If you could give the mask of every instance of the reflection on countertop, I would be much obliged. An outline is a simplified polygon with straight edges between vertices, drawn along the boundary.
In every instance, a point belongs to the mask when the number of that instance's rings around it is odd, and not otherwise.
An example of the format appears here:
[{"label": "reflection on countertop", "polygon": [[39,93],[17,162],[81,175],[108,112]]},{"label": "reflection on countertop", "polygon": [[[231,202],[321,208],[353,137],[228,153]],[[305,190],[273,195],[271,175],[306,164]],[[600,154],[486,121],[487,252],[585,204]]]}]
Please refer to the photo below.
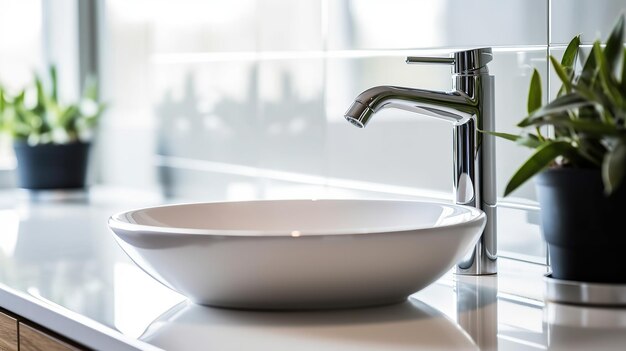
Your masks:
[{"label": "reflection on countertop", "polygon": [[[356,309],[292,312],[243,311],[206,307],[184,302],[174,307],[151,324],[141,339],[167,349],[199,350],[204,349],[235,350],[245,348],[245,343],[250,343],[255,349],[280,350],[319,350],[330,349],[353,350],[446,350],[450,349],[473,350],[478,349],[469,336],[460,327],[441,312],[418,300],[411,299],[402,303],[387,306]],[[245,335],[245,341],[240,338]]]},{"label": "reflection on countertop", "polygon": [[547,337],[550,350],[588,350],[609,349],[622,350],[626,349],[626,309],[612,308],[581,307],[549,302],[544,306],[544,331]]},{"label": "reflection on countertop", "polygon": [[[342,350],[359,349],[398,350],[441,349],[486,350],[602,350],[623,349],[626,344],[626,309],[586,308],[542,302],[544,266],[502,259],[498,276],[471,277],[449,274],[401,304],[363,309],[298,312],[264,312],[229,310],[193,305],[178,294],[156,282],[132,263],[118,246],[106,225],[109,216],[117,211],[165,203],[160,197],[141,196],[125,191],[117,193],[105,190],[93,192],[83,200],[31,202],[8,191],[0,193],[0,297],[8,293],[29,297],[25,304],[9,306],[0,298],[0,305],[8,310],[29,308],[29,303],[42,304],[65,318],[88,318],[100,326],[98,330],[128,340],[141,340],[139,350],[153,346],[169,350],[220,349],[289,349]],[[36,321],[73,339],[73,329],[61,330],[49,320]],[[89,344],[89,340],[82,340],[88,346],[101,349],[103,344]]]}]

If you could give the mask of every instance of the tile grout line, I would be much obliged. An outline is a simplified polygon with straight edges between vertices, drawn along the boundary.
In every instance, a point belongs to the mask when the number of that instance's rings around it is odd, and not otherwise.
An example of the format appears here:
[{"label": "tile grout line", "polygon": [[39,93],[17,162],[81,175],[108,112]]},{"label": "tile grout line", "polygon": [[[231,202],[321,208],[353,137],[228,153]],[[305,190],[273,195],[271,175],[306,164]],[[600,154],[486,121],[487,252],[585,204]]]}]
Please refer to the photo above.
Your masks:
[{"label": "tile grout line", "polygon": [[[551,6],[552,4],[552,0],[547,0],[547,56],[551,55],[552,44],[551,37],[552,20],[551,19],[552,10]],[[550,100],[550,95],[552,83],[552,79],[550,73],[550,62],[549,57],[546,57],[547,81],[547,98],[546,102]],[[545,265],[549,267],[550,261],[549,256],[548,245],[546,244],[544,249],[545,257]],[[554,130],[549,128],[549,134],[554,135]]]}]

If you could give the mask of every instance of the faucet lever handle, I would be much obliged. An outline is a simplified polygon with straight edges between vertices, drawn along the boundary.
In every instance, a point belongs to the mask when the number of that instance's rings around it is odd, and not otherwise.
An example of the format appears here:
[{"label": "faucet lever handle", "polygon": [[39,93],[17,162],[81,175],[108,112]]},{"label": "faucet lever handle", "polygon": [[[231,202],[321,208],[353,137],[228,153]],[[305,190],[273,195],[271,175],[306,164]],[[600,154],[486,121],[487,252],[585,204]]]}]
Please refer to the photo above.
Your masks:
[{"label": "faucet lever handle", "polygon": [[482,72],[487,72],[486,66],[493,58],[493,56],[491,48],[480,48],[476,49],[472,49],[453,53],[453,57],[415,57],[411,56],[406,58],[406,63],[411,64],[415,63],[446,64],[453,65],[453,71],[457,74],[465,74],[479,71]]},{"label": "faucet lever handle", "polygon": [[420,57],[411,56],[407,57],[405,62],[408,64],[422,63],[435,64],[447,64],[451,65],[455,63],[455,59],[450,57],[449,58],[441,57]]}]

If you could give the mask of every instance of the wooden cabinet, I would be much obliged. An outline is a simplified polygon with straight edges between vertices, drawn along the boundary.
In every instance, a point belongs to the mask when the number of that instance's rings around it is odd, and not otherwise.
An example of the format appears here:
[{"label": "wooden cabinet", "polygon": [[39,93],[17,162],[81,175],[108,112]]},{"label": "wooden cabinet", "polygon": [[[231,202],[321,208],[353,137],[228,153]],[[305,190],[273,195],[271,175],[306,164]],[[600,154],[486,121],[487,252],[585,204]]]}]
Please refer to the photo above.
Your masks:
[{"label": "wooden cabinet", "polygon": [[4,313],[0,312],[0,351],[18,351],[18,323],[17,319],[10,316]]},{"label": "wooden cabinet", "polygon": [[19,337],[20,351],[75,351],[81,350],[42,331],[20,322],[19,325]]},{"label": "wooden cabinet", "polygon": [[25,320],[22,317],[14,315],[7,311],[0,311],[0,351],[73,351],[85,349],[74,343],[45,330],[35,324]]}]

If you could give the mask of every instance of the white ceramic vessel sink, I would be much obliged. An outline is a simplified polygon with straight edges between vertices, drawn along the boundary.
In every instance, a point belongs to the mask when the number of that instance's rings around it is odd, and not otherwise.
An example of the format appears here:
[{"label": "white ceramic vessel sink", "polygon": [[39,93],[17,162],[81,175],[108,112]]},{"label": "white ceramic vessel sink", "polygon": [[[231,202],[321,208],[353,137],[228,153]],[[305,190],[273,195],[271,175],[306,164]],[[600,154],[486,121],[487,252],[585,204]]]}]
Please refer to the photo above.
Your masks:
[{"label": "white ceramic vessel sink", "polygon": [[122,248],[142,269],[165,285],[183,294],[196,303],[222,307],[264,309],[306,309],[351,307],[383,304],[402,301],[409,295],[432,283],[452,267],[475,244],[485,224],[485,215],[482,211],[466,206],[410,201],[360,200],[279,200],[262,201],[186,204],[140,209],[117,214],[110,218],[109,224]]}]

